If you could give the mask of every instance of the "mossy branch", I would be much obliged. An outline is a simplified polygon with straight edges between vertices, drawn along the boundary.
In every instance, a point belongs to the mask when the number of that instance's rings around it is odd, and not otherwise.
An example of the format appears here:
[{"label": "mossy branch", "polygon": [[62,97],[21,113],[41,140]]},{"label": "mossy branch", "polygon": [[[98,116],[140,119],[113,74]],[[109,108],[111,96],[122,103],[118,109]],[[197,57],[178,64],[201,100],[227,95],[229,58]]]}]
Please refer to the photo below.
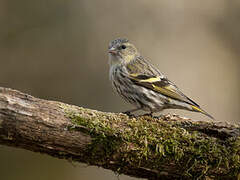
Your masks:
[{"label": "mossy branch", "polygon": [[108,113],[92,110],[57,102],[44,100],[36,98],[18,91],[5,88],[0,88],[0,144],[27,149],[31,151],[45,153],[58,158],[70,159],[76,161],[98,166],[115,171],[115,172],[148,179],[202,179],[206,178],[215,179],[233,179],[240,178],[240,129],[239,125],[216,122],[195,122],[191,120],[177,116],[168,115],[157,118],[146,116],[135,118],[131,118],[126,115],[119,113]]}]

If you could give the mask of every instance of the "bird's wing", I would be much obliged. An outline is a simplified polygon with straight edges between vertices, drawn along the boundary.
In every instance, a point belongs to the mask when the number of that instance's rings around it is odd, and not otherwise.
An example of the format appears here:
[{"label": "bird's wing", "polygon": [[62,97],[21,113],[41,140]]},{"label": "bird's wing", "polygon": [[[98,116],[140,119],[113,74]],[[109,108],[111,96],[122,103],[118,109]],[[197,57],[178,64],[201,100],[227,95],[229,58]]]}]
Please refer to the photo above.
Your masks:
[{"label": "bird's wing", "polygon": [[129,74],[140,74],[150,76],[160,76],[160,77],[164,75],[158,70],[158,69],[153,66],[148,62],[141,56],[139,56],[134,59],[134,60],[129,63],[128,63],[126,67]]},{"label": "bird's wing", "polygon": [[130,74],[130,77],[131,81],[138,85],[152,90],[161,94],[165,96],[179,101],[189,103],[187,104],[193,105],[197,107],[199,107],[199,105],[192,100],[186,96],[171,82],[166,78],[165,77],[153,76],[149,76],[142,74]]},{"label": "bird's wing", "polygon": [[135,59],[135,60],[128,64],[126,68],[127,68],[128,76],[132,82],[133,82],[138,85],[152,90],[161,94],[165,96],[188,104],[191,105],[193,111],[200,112],[204,114],[213,119],[214,119],[212,116],[202,109],[201,109],[199,105],[182,93],[175,84],[170,81],[159,71],[151,65],[151,64],[144,60],[144,58],[140,56]]},{"label": "bird's wing", "polygon": [[139,56],[133,61],[127,65],[127,70],[130,76],[131,81],[138,85],[152,90],[168,97],[171,98],[175,99],[179,101],[185,102],[196,107],[197,108],[199,108],[199,105],[192,100],[186,96],[178,89],[176,85],[175,85],[170,81],[158,70],[149,63],[145,61],[143,57]]}]

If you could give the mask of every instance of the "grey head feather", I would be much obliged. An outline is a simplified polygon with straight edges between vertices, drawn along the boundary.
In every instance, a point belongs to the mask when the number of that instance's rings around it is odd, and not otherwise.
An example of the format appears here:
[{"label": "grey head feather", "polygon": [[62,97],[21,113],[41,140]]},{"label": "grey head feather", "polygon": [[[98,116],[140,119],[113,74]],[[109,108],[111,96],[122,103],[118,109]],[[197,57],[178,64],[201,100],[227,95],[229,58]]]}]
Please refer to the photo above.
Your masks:
[{"label": "grey head feather", "polygon": [[126,43],[130,41],[126,38],[118,38],[114,40],[109,43],[109,48],[108,46],[109,49],[116,48],[120,46],[121,46],[122,43]]}]

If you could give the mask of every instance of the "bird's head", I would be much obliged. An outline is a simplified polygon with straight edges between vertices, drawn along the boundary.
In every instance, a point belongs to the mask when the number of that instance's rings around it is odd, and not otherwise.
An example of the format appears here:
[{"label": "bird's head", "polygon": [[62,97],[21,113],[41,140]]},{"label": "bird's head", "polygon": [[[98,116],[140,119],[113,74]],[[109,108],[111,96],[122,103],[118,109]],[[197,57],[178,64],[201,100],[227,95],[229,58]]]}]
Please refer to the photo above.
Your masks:
[{"label": "bird's head", "polygon": [[133,44],[129,43],[129,42],[127,39],[123,38],[119,38],[110,42],[108,50],[109,55],[110,65],[122,64],[126,64],[132,61],[135,57],[139,55],[139,54],[136,48]]}]

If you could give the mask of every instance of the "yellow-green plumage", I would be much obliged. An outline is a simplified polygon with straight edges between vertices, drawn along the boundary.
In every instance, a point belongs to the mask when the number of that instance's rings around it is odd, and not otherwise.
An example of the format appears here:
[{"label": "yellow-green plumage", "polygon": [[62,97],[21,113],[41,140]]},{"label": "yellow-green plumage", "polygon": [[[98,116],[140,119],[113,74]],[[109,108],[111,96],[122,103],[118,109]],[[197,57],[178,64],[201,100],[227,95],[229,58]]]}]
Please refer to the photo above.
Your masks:
[{"label": "yellow-green plumage", "polygon": [[197,112],[200,112],[212,118],[210,115],[200,108],[200,106],[183,94],[177,87],[177,86],[170,81],[157,69],[142,57],[137,50],[134,45],[130,43],[125,39],[116,39],[110,43],[109,48],[110,72],[110,78],[112,82],[113,86],[116,90],[125,100],[134,105],[139,109],[152,112],[158,112],[164,109],[174,108],[179,109],[184,109]]}]

